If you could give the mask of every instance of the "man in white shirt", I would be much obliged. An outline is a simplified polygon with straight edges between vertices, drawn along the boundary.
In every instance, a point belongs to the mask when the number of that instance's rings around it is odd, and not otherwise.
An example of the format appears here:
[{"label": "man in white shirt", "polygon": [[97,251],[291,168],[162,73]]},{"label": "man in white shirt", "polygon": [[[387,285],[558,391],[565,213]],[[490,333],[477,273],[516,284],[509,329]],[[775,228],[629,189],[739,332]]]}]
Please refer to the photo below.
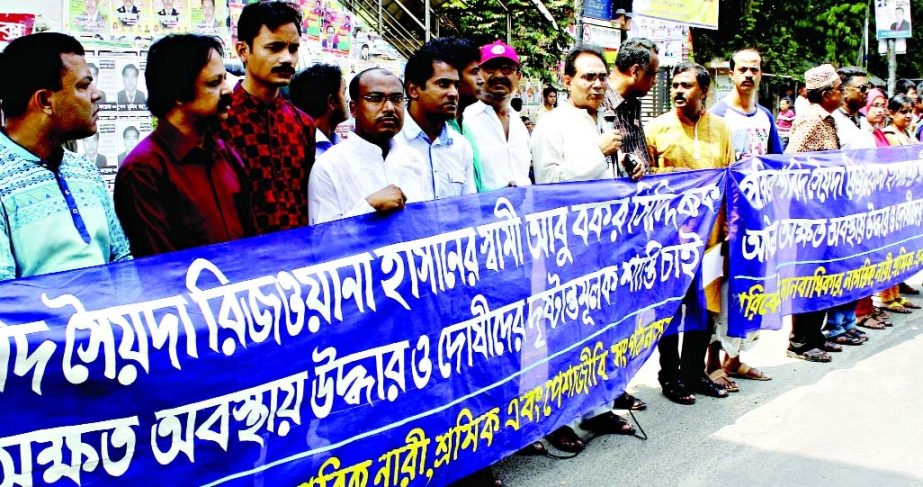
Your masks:
[{"label": "man in white shirt", "polygon": [[843,105],[832,113],[836,123],[838,137],[841,142],[841,149],[847,149],[876,148],[876,142],[871,132],[862,128],[862,115],[859,110],[865,106],[870,87],[866,72],[858,67],[847,66],[836,70],[842,83],[841,88],[843,92]]},{"label": "man in white shirt", "polygon": [[403,84],[395,74],[383,68],[372,68],[361,72],[352,79],[349,86],[350,111],[356,122],[355,135],[332,147],[317,160],[310,175],[308,192],[309,198],[309,218],[312,225],[372,212],[387,212],[403,208],[407,202],[424,201],[427,195],[425,185],[426,165],[415,151],[395,138],[403,126],[404,114],[404,95]]},{"label": "man in white shirt", "polygon": [[608,69],[605,62],[595,49],[586,47],[570,51],[565,61],[564,85],[570,94],[570,98],[543,118],[533,133],[532,148],[536,183],[552,183],[566,181],[579,181],[612,178],[617,176],[609,156],[618,150],[621,140],[619,133],[612,128],[601,134],[597,122],[597,114],[605,99]]},{"label": "man in white shirt", "polygon": [[[570,95],[568,100],[543,117],[533,133],[532,146],[536,183],[549,183],[613,178],[618,175],[608,156],[617,152],[622,142],[618,130],[610,128],[601,133],[597,124],[597,112],[604,103],[608,82],[608,67],[601,52],[592,47],[584,46],[572,49],[565,58],[564,69],[564,84]],[[584,415],[580,424],[582,428],[597,434],[634,434],[634,429],[624,419],[614,413],[606,406]],[[575,452],[582,450],[585,445],[575,432],[572,425],[560,427],[547,437],[552,445],[564,451]]]},{"label": "man in white shirt", "polygon": [[485,82],[479,101],[466,109],[464,113],[465,129],[476,140],[480,153],[480,163],[482,171],[482,182],[485,192],[512,186],[530,185],[529,172],[531,165],[530,137],[527,128],[510,104],[513,95],[518,92],[518,87],[521,77],[519,57],[513,48],[498,40],[481,48],[480,73]]},{"label": "man in white shirt", "polygon": [[418,152],[427,165],[427,176],[424,183],[428,199],[439,199],[476,193],[472,148],[462,134],[450,128],[447,122],[454,119],[458,105],[460,77],[451,49],[453,45],[451,39],[442,38],[428,41],[408,59],[405,70],[405,79],[408,96],[408,112],[400,138]]}]

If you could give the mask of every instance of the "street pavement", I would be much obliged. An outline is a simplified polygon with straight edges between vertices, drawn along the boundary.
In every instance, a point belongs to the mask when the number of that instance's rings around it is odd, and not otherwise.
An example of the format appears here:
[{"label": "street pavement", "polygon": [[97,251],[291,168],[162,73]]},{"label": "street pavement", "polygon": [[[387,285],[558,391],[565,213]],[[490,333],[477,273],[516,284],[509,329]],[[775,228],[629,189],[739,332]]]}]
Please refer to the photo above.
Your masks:
[{"label": "street pavement", "polygon": [[494,467],[494,473],[509,487],[540,486],[703,486],[718,483],[734,486],[871,486],[923,486],[923,309],[910,315],[891,315],[895,326],[882,331],[863,329],[871,338],[865,344],[833,354],[832,364],[811,363],[786,357],[788,327],[776,332],[764,332],[753,350],[743,353],[743,360],[775,377],[767,382],[737,379],[742,390],[723,400],[697,395],[697,404],[690,406],[675,404],[663,397],[657,380],[658,360],[656,353],[629,385],[629,391],[649,404],[648,410],[634,414],[650,438],[646,441],[626,436],[605,436],[593,440],[584,452],[572,459],[560,460],[543,457],[509,457]]}]

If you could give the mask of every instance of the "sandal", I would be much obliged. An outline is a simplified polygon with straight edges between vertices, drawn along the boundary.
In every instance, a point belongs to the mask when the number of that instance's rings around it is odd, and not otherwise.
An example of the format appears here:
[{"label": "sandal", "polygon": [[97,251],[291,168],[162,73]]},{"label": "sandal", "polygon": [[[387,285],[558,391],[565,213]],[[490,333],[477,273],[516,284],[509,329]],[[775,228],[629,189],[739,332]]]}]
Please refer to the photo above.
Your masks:
[{"label": "sandal", "polygon": [[809,350],[801,350],[790,348],[787,351],[787,356],[813,362],[827,363],[832,361],[832,357],[825,352],[817,348],[813,348]]},{"label": "sandal", "polygon": [[542,442],[536,441],[517,451],[516,454],[522,456],[537,456],[546,454],[547,450]]},{"label": "sandal", "polygon": [[623,394],[613,401],[613,409],[622,409],[636,411],[644,410],[648,407],[646,403],[626,392],[623,392]]},{"label": "sandal", "polygon": [[822,347],[821,347],[824,351],[838,353],[843,351],[842,346],[832,342],[826,341]]},{"label": "sandal", "polygon": [[840,335],[833,337],[828,337],[828,340],[833,343],[840,345],[844,345],[855,346],[861,345],[863,341],[847,332]]},{"label": "sandal", "polygon": [[912,311],[904,306],[896,300],[885,303],[882,303],[884,309],[891,312],[902,314],[910,314]]},{"label": "sandal", "polygon": [[857,320],[856,326],[870,329],[881,330],[886,328],[886,325],[871,315],[867,315],[862,317]]},{"label": "sandal", "polygon": [[901,296],[895,299],[895,301],[905,308],[913,310],[920,309],[922,307],[905,298]]},{"label": "sandal", "polygon": [[728,375],[737,378],[761,381],[769,381],[773,377],[758,369],[752,367],[744,363],[741,363],[737,371],[727,371]]},{"label": "sandal", "polygon": [[723,369],[719,368],[714,371],[708,376],[712,381],[721,386],[728,392],[739,392],[739,387],[737,383],[730,379],[727,372]]},{"label": "sandal", "polygon": [[872,316],[877,319],[882,319],[886,320],[891,318],[890,314],[889,314],[880,307],[878,306],[873,306],[873,312]]},{"label": "sandal", "polygon": [[858,339],[863,343],[869,340],[869,338],[867,334],[855,328],[847,330],[846,334],[850,335]]},{"label": "sandal", "polygon": [[570,453],[578,453],[585,449],[586,443],[576,433],[570,426],[562,426],[545,437],[550,444],[559,450]]},{"label": "sandal", "polygon": [[630,435],[634,435],[636,431],[634,427],[627,422],[624,418],[610,411],[608,411],[592,418],[581,423],[580,427],[597,435],[609,434]]},{"label": "sandal", "polygon": [[914,295],[920,295],[921,293],[919,290],[903,282],[899,284],[899,291],[901,294]]},{"label": "sandal", "polygon": [[672,380],[661,381],[662,391],[663,395],[673,402],[685,405],[691,405],[695,403],[695,395],[690,392],[680,377]]}]

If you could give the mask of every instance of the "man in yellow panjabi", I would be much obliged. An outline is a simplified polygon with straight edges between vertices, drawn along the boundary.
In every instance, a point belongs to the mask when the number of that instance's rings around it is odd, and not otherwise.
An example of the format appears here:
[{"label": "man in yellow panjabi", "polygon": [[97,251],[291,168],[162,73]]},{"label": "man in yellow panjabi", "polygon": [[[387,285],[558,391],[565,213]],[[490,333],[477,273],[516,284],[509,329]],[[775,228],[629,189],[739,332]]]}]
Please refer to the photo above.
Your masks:
[{"label": "man in yellow panjabi", "polygon": [[[648,145],[654,164],[652,172],[657,173],[725,167],[735,158],[729,129],[724,119],[706,111],[704,106],[711,75],[701,65],[685,62],[674,67],[671,94],[675,109],[656,118],[647,126],[646,135]],[[666,335],[658,344],[661,368],[659,378],[664,395],[672,401],[682,404],[694,404],[696,393],[722,398],[728,394],[725,384],[717,383],[705,373],[705,356],[715,322],[709,318],[709,326],[704,330],[690,330],[685,333],[680,357],[678,334]],[[721,310],[720,279],[709,284],[705,291],[708,310],[713,314]],[[708,249],[724,241],[724,216],[722,210],[708,241]]]}]

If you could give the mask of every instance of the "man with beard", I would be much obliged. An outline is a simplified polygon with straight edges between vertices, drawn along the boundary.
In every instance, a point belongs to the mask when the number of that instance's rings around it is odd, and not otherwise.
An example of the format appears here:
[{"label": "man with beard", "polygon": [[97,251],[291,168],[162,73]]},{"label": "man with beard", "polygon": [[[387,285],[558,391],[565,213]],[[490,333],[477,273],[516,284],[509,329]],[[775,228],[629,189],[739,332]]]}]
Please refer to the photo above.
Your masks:
[{"label": "man with beard", "polygon": [[833,112],[834,119],[836,120],[838,136],[843,149],[876,148],[875,140],[870,131],[863,129],[862,119],[865,117],[859,112],[866,104],[868,91],[870,87],[866,72],[860,68],[851,66],[840,68],[837,72],[841,80],[844,97],[843,105]]},{"label": "man with beard", "polygon": [[[532,145],[536,182],[540,184],[570,181],[582,181],[614,178],[617,174],[609,156],[617,152],[622,139],[614,128],[600,129],[597,123],[597,114],[604,102],[608,75],[608,68],[601,52],[595,48],[584,46],[572,49],[565,58],[563,82],[570,94],[570,98],[544,117],[533,134]],[[584,416],[581,427],[597,434],[633,434],[634,430],[625,420],[607,408],[595,410]],[[577,452],[585,448],[585,442],[576,435],[573,425],[566,425],[555,430],[547,438],[551,444],[562,451]]]},{"label": "man with beard", "polygon": [[341,70],[337,65],[319,63],[311,66],[298,74],[292,81],[289,88],[289,99],[297,107],[312,117],[316,124],[316,143],[315,158],[318,158],[331,147],[342,141],[336,131],[337,126],[349,118],[349,110],[346,98],[346,84]]},{"label": "man with beard", "polygon": [[470,145],[461,134],[450,128],[447,122],[454,119],[458,105],[460,76],[451,51],[452,43],[445,39],[435,39],[426,43],[408,59],[405,70],[405,79],[408,96],[408,113],[401,134],[402,141],[418,152],[427,165],[427,175],[425,183],[427,200],[477,193],[474,176],[473,155]]},{"label": "man with beard", "polygon": [[458,88],[459,96],[455,119],[448,122],[451,127],[463,135],[472,148],[475,185],[479,193],[485,191],[482,178],[483,172],[480,161],[480,152],[474,136],[470,130],[466,130],[464,123],[464,114],[467,108],[477,102],[481,94],[484,81],[480,74],[480,50],[468,40],[450,36],[447,40],[452,44],[450,52],[454,53],[455,58],[454,65],[459,68],[460,83]]},{"label": "man with beard", "polygon": [[0,55],[0,72],[17,74],[5,77],[0,84],[0,96],[5,122],[0,132],[0,281],[64,271],[131,259],[128,242],[116,217],[106,186],[93,162],[62,148],[65,142],[85,138],[96,133],[99,95],[86,62],[84,49],[76,39],[61,33],[44,32],[22,37],[12,41]]},{"label": "man with beard", "polygon": [[302,18],[299,10],[286,2],[256,2],[244,7],[238,21],[237,52],[246,69],[246,76],[233,89],[230,116],[222,122],[222,137],[236,149],[247,165],[257,235],[308,225],[307,183],[315,152],[315,125],[313,119],[280,96],[280,89],[289,84],[295,74],[299,50]]},{"label": "man with beard", "polygon": [[[726,167],[735,160],[729,128],[723,119],[706,111],[704,106],[711,79],[706,69],[698,64],[684,62],[674,68],[671,89],[674,109],[654,119],[647,127],[647,140],[654,162],[654,172],[668,172]],[[681,404],[694,404],[697,392],[715,398],[726,398],[729,391],[736,391],[737,387],[732,382],[728,388],[712,379],[726,376],[723,370],[711,377],[705,374],[705,356],[714,327],[715,317],[722,311],[720,281],[714,281],[704,290],[709,314],[703,329],[688,328],[684,331],[681,354],[679,348],[679,333],[667,333],[658,344],[661,370],[658,375],[663,394],[672,401]],[[721,212],[705,248],[710,249],[724,241],[724,216]],[[695,291],[691,290],[687,298],[695,300]]]},{"label": "man with beard", "polygon": [[424,182],[427,178],[426,164],[414,150],[394,137],[401,131],[404,119],[404,88],[399,78],[384,68],[371,68],[357,74],[351,81],[349,87],[351,113],[355,120],[355,134],[321,155],[310,177],[309,196],[310,221],[313,225],[376,211],[385,213],[404,208],[406,203],[427,200],[427,188]]},{"label": "man with beard", "polygon": [[217,38],[190,34],[166,36],[153,44],[148,52],[145,76],[149,90],[149,109],[158,122],[156,130],[134,148],[118,171],[115,182],[115,206],[135,256],[145,256],[239,239],[253,234],[253,220],[244,165],[237,152],[213,134],[219,120],[227,117],[231,99],[223,61],[223,51]]},{"label": "man with beard", "polygon": [[500,41],[481,47],[480,72],[485,81],[480,100],[465,109],[465,131],[473,135],[480,152],[481,178],[484,190],[491,191],[507,187],[531,184],[529,173],[531,165],[530,137],[527,129],[517,113],[513,110],[510,104],[512,97],[517,92],[521,77],[519,56],[513,48]]}]

